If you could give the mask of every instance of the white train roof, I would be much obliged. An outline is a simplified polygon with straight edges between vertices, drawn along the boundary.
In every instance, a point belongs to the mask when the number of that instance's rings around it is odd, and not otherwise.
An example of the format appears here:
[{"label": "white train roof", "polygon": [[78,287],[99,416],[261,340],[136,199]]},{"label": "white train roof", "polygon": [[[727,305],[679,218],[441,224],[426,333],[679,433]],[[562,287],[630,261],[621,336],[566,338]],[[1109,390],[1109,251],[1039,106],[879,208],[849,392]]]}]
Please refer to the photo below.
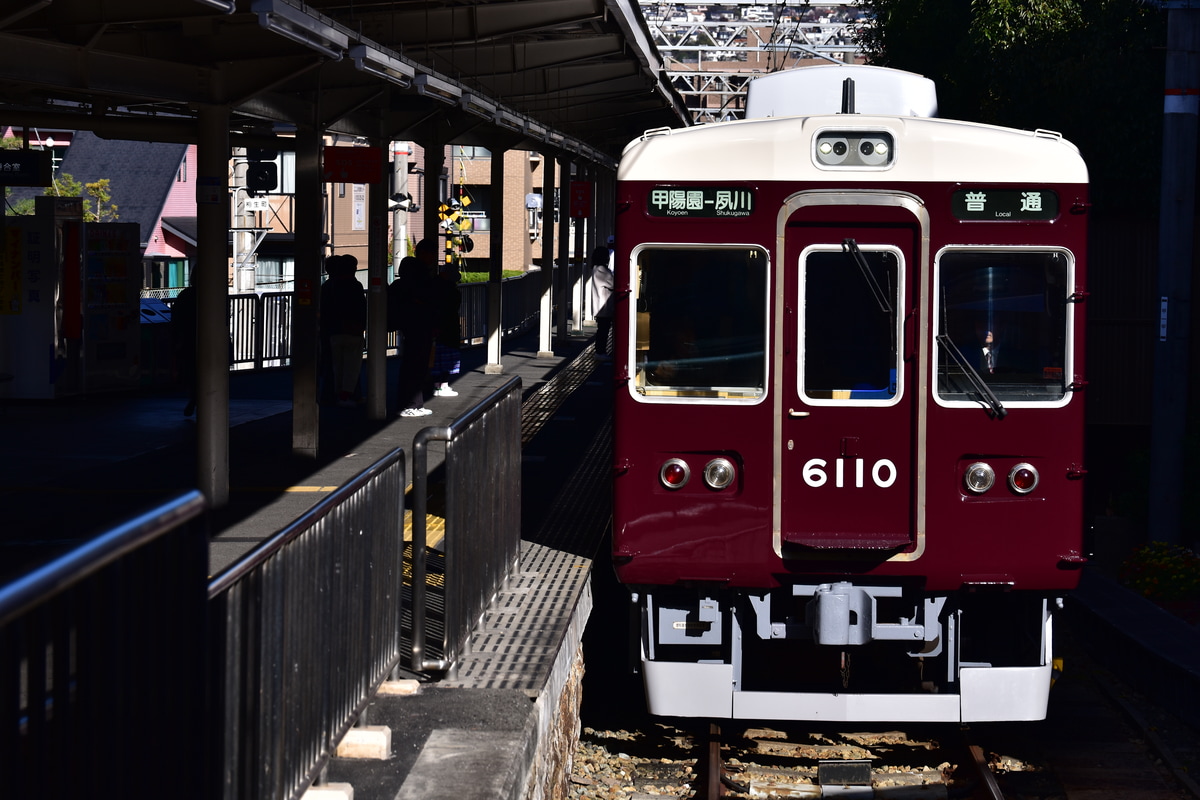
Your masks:
[{"label": "white train roof", "polygon": [[846,78],[853,81],[854,110],[860,113],[932,117],[937,115],[936,87],[932,80],[914,73],[871,65],[826,64],[781,71],[755,78],[748,83],[746,118],[761,118],[835,113],[842,111]]},{"label": "white train roof", "polygon": [[[620,181],[835,181],[849,184],[885,180],[890,182],[1043,183],[1087,183],[1087,168],[1076,146],[1051,131],[1032,132],[937,118],[851,114],[828,114],[816,116],[752,119],[686,128],[649,131],[626,147],[617,173]],[[894,151],[891,164],[884,168],[846,168],[817,166],[814,137],[824,131],[883,132],[892,135]]]}]

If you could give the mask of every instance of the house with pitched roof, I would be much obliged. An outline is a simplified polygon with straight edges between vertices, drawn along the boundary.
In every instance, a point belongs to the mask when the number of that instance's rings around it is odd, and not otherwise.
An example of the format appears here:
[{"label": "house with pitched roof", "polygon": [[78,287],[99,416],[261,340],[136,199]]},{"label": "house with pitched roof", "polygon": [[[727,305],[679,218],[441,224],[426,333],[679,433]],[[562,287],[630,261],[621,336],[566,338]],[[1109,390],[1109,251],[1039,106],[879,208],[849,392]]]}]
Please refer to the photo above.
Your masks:
[{"label": "house with pitched roof", "polygon": [[[172,296],[188,282],[187,265],[196,248],[196,194],[195,189],[196,145],[141,142],[103,139],[88,131],[62,132],[31,132],[30,147],[50,147],[55,151],[55,172],[69,174],[82,184],[108,178],[111,203],[116,206],[117,222],[135,223],[139,226],[143,259],[143,286],[147,294]],[[39,187],[14,188],[10,202],[44,194],[45,190]],[[24,137],[25,131],[1,126],[5,136]]]}]

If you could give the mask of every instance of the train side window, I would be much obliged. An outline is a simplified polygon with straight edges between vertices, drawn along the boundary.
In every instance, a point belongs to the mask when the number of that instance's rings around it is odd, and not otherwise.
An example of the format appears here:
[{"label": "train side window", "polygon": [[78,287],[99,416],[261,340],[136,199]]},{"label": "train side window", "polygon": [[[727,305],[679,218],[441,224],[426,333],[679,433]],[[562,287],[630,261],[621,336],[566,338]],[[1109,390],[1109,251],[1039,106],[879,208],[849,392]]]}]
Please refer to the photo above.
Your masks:
[{"label": "train side window", "polygon": [[[981,395],[976,382],[981,380],[1001,404],[1065,402],[1070,371],[1068,287],[1072,286],[1070,254],[1062,250],[1038,251],[969,250],[944,252],[938,261],[937,272],[937,388],[939,400],[977,405]],[[958,358],[947,349],[950,343],[958,352]]]},{"label": "train side window", "polygon": [[765,394],[766,358],[767,253],[759,248],[650,247],[641,249],[636,255],[635,391],[645,398],[705,398],[731,400],[757,399]]},{"label": "train side window", "polygon": [[888,405],[897,399],[900,389],[897,379],[900,354],[898,343],[901,275],[900,254],[893,249],[858,249],[851,239],[842,247],[816,247],[803,254],[802,303],[803,319],[799,352],[802,360],[800,392],[806,401],[820,403],[825,401]]}]

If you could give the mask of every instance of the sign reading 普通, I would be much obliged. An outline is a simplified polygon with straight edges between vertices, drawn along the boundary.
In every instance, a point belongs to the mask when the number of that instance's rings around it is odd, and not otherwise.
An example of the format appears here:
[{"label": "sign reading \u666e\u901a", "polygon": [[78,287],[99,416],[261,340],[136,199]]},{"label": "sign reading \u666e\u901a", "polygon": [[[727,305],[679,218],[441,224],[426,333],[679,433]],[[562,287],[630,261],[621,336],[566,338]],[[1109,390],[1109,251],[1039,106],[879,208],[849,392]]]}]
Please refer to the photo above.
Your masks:
[{"label": "sign reading \u666e\u901a", "polygon": [[647,205],[648,213],[652,216],[683,217],[746,217],[752,214],[754,206],[754,194],[752,190],[741,188],[703,187],[684,188],[656,187],[650,191]]},{"label": "sign reading \u666e\u901a", "polygon": [[952,200],[953,215],[960,220],[1021,221],[1028,220],[1052,220],[1058,216],[1058,198],[1054,192],[1045,190],[1021,190],[975,188],[955,191]]}]

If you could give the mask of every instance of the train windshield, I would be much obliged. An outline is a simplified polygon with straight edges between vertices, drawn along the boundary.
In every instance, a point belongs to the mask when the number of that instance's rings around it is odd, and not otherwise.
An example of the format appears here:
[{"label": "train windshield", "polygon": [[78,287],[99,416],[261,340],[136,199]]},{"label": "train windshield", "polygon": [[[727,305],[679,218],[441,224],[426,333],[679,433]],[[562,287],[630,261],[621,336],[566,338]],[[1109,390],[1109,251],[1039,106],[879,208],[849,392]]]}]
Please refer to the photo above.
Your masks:
[{"label": "train windshield", "polygon": [[1068,342],[1070,267],[1069,255],[1061,251],[952,251],[942,254],[938,266],[938,331],[937,377],[938,397],[944,400],[1008,404],[1012,403],[1061,401],[1066,395],[1068,377]]},{"label": "train windshield", "polygon": [[895,248],[860,249],[854,239],[846,239],[838,250],[824,245],[807,251],[803,258],[803,306],[801,391],[807,402],[835,401],[842,404],[890,404],[896,401],[900,389],[897,378],[899,361],[898,330],[901,278],[901,256]]},{"label": "train windshield", "polygon": [[745,247],[691,248],[646,247],[637,252],[634,279],[637,309],[635,390],[642,397],[701,398],[740,400],[760,398],[765,393],[766,359],[767,254],[762,249]]}]

